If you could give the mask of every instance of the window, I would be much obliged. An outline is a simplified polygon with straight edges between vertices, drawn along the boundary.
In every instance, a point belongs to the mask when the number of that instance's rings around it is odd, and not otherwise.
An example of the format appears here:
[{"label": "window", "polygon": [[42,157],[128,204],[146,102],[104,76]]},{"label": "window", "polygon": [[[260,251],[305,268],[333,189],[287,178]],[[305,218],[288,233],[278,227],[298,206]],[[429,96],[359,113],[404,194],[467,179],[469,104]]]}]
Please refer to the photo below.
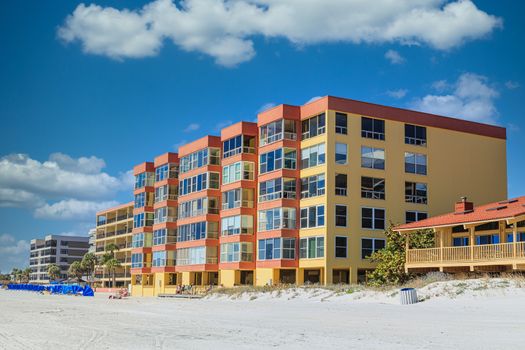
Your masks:
[{"label": "window", "polygon": [[184,173],[194,169],[207,165],[220,165],[220,148],[206,148],[190,154],[180,159],[180,173]]},{"label": "window", "polygon": [[141,213],[134,215],[134,226],[132,227],[137,228],[147,226],[151,226],[153,225],[154,217],[154,213]]},{"label": "window", "polygon": [[335,160],[336,164],[347,164],[347,144],[343,143],[336,143],[335,152]]},{"label": "window", "polygon": [[221,235],[224,236],[244,234],[253,234],[253,216],[247,215],[237,215],[235,216],[225,217],[221,219]]},{"label": "window", "polygon": [[223,192],[222,197],[222,209],[224,210],[242,207],[249,208],[253,208],[254,202],[254,189],[247,189],[243,188],[243,189],[238,188],[238,189],[231,190],[226,192]]},{"label": "window", "polygon": [[385,140],[385,125],[384,120],[375,119],[364,117],[361,118],[361,122],[362,138],[369,138],[379,140]]},{"label": "window", "polygon": [[375,252],[384,248],[385,248],[385,243],[386,243],[385,239],[369,238],[362,238],[361,243],[361,259],[365,259],[369,257]]},{"label": "window", "polygon": [[346,227],[347,225],[347,206],[345,205],[337,205],[336,203],[335,210],[335,225],[338,227]]},{"label": "window", "polygon": [[227,158],[240,153],[242,152],[242,135],[238,135],[238,136],[231,138],[230,139],[223,142],[223,158]]},{"label": "window", "polygon": [[335,194],[341,196],[346,196],[347,194],[347,174],[336,174],[335,177]]},{"label": "window", "polygon": [[260,170],[260,174],[262,174],[283,168],[283,151],[284,153],[284,169],[296,169],[296,151],[293,149],[286,149],[278,149],[260,155],[260,162],[259,166]]},{"label": "window", "polygon": [[405,215],[405,219],[406,223],[409,223],[418,221],[422,220],[427,219],[428,215],[426,212],[410,211],[406,211]]},{"label": "window", "polygon": [[166,251],[154,251],[152,254],[152,266],[155,267],[161,267],[166,266]]},{"label": "window", "polygon": [[427,204],[427,185],[423,183],[405,182],[405,201],[408,203]]},{"label": "window", "polygon": [[423,154],[419,154],[415,153],[405,152],[405,172],[408,173],[418,174],[425,175],[427,174],[427,156]]},{"label": "window", "polygon": [[278,178],[259,183],[259,202],[264,202],[282,198],[291,199],[296,199],[296,180],[294,179]]},{"label": "window", "polygon": [[299,249],[299,258],[304,259],[324,258],[324,236],[319,236],[317,237],[300,238]]},{"label": "window", "polygon": [[499,234],[494,234],[490,235],[484,235],[476,236],[476,245],[496,244],[500,243],[500,239]]},{"label": "window", "polygon": [[[525,232],[517,232],[517,242],[525,242]],[[508,233],[507,236],[507,242],[513,242],[513,235],[512,233]]]},{"label": "window", "polygon": [[162,185],[164,186],[156,187],[155,190],[155,200],[154,198],[155,203],[162,201],[169,200],[176,200],[177,198],[177,186],[171,185]]},{"label": "window", "polygon": [[178,242],[191,241],[209,238],[217,238],[218,228],[218,222],[204,222],[191,223],[191,224],[182,225],[178,227],[178,233],[177,240]]},{"label": "window", "polygon": [[301,169],[305,169],[326,163],[325,162],[325,143],[320,144],[309,147],[305,148],[301,149]]},{"label": "window", "polygon": [[170,178],[177,178],[178,176],[179,169],[177,164],[169,163],[171,164],[165,164],[160,166],[155,169],[155,181],[157,182]]},{"label": "window", "polygon": [[192,200],[180,203],[178,209],[178,217],[182,219],[183,218],[195,217],[196,216],[208,214],[219,214],[218,202],[218,198],[214,197],[203,197]]},{"label": "window", "polygon": [[133,234],[132,239],[132,247],[135,248],[139,248],[144,247],[144,233],[140,233],[136,234]]},{"label": "window", "polygon": [[380,178],[366,177],[361,177],[361,197],[363,198],[376,199],[380,199],[385,200],[385,179]]},{"label": "window", "polygon": [[156,224],[166,222],[176,222],[177,218],[177,209],[174,207],[163,207],[155,209],[154,218],[154,224]]},{"label": "window", "polygon": [[384,149],[380,148],[376,148],[363,146],[361,148],[361,166],[364,168],[381,169],[385,169],[385,154]]},{"label": "window", "polygon": [[180,194],[181,196],[200,191],[208,189],[219,189],[219,173],[211,172],[200,174],[181,180],[180,185]]},{"label": "window", "polygon": [[336,236],[335,239],[335,257],[338,258],[347,258],[347,237],[341,236]]},{"label": "window", "polygon": [[325,133],[325,114],[323,113],[313,117],[302,121],[302,141]]},{"label": "window", "polygon": [[134,208],[141,208],[145,206],[145,201],[146,193],[144,192],[140,193],[135,195]]},{"label": "window", "polygon": [[277,121],[276,121],[260,127],[260,146],[262,146],[284,139],[296,140],[297,138],[295,125],[295,121],[291,120],[282,119]]},{"label": "window", "polygon": [[154,182],[154,174],[151,172],[145,172],[139,174],[135,176],[135,189],[142,188],[148,186],[153,186]]},{"label": "window", "polygon": [[345,114],[336,112],[336,118],[335,120],[336,124],[335,128],[335,132],[339,134],[343,134],[346,135],[348,131],[347,130],[347,115]]},{"label": "window", "polygon": [[222,263],[235,262],[251,262],[253,259],[253,245],[251,242],[243,243],[235,242],[237,243],[229,243],[221,244],[220,249],[220,260]]},{"label": "window", "polygon": [[408,144],[422,146],[426,146],[427,142],[426,128],[424,127],[409,124],[405,124],[405,144]]},{"label": "window", "polygon": [[281,229],[296,229],[296,212],[295,208],[273,208],[275,209],[262,210],[258,212],[259,219],[258,223],[258,231],[267,231]]},{"label": "window", "polygon": [[143,266],[143,254],[139,253],[140,254],[135,253],[131,255],[131,259],[132,263],[131,267],[134,268],[142,268]]},{"label": "window", "polygon": [[467,237],[454,237],[453,240],[453,246],[468,246],[469,244],[469,238]]},{"label": "window", "polygon": [[176,243],[176,232],[178,231],[171,229],[158,229],[160,230],[155,230],[153,233],[153,245],[158,245],[171,244]]},{"label": "window", "polygon": [[372,229],[381,230],[385,229],[385,209],[362,207],[362,228],[367,229]]},{"label": "window", "polygon": [[254,180],[254,163],[250,162],[236,162],[236,163],[229,165],[223,167],[223,174],[222,172],[223,180],[223,184],[227,184],[238,181],[243,180]]},{"label": "window", "polygon": [[295,259],[295,238],[271,238],[269,239],[258,240],[258,260],[263,260],[282,259]]},{"label": "window", "polygon": [[301,178],[301,198],[307,198],[324,195],[325,193],[325,175],[323,174],[316,175],[304,178]]},{"label": "window", "polygon": [[324,226],[325,213],[325,209],[324,205],[319,205],[317,206],[312,206],[304,208],[301,208],[300,213],[301,213],[300,222],[300,228],[311,228]]},{"label": "window", "polygon": [[217,247],[212,247],[198,246],[200,247],[185,248],[181,248],[176,250],[177,261],[176,262],[177,266],[193,265],[210,264],[217,264]]}]

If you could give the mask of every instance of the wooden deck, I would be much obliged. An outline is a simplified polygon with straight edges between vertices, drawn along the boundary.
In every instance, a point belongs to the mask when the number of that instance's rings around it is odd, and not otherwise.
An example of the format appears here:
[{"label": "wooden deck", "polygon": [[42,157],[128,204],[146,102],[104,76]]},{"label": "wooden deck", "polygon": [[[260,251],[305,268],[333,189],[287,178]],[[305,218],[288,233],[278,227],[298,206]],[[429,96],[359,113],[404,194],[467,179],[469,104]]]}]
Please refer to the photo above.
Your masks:
[{"label": "wooden deck", "polygon": [[417,268],[427,268],[463,266],[511,265],[515,269],[518,264],[525,264],[525,242],[518,242],[516,243],[507,243],[467,246],[419,249],[408,249],[406,256],[406,269]]}]

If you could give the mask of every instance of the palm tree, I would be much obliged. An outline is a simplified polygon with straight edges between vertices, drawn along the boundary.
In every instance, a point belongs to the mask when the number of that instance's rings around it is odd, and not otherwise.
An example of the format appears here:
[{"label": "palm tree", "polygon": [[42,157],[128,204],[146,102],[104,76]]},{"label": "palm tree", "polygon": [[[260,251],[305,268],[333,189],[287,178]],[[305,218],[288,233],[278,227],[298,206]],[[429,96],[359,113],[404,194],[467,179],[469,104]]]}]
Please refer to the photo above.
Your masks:
[{"label": "palm tree", "polygon": [[30,279],[30,275],[32,271],[30,267],[26,268],[22,271],[22,275],[25,279],[28,283]]},{"label": "palm tree", "polygon": [[105,267],[112,275],[112,288],[115,288],[116,281],[115,280],[115,270],[118,268],[122,267],[122,266],[119,261],[115,258],[111,258],[104,263]]},{"label": "palm tree", "polygon": [[82,266],[81,261],[74,261],[70,266],[68,272],[69,276],[77,277],[79,279],[81,278],[84,271]]},{"label": "palm tree", "polygon": [[60,267],[55,264],[49,264],[47,269],[47,273],[49,277],[50,281],[58,279],[60,276],[61,271]]},{"label": "palm tree", "polygon": [[[104,269],[108,271],[108,272],[112,272],[111,271],[108,267],[108,262],[112,260],[115,260],[118,264],[120,266],[114,266],[114,268],[121,267],[120,263],[118,261],[115,256],[115,251],[119,251],[119,247],[114,243],[110,243],[106,245],[105,249],[105,253],[102,255],[100,263],[103,265]],[[115,271],[113,269],[113,287],[115,283],[114,278],[114,273]]]},{"label": "palm tree", "polygon": [[21,270],[17,268],[13,268],[11,274],[12,278],[16,283],[17,281],[18,280],[20,276]]},{"label": "palm tree", "polygon": [[86,253],[83,258],[81,262],[83,270],[87,273],[88,279],[88,283],[92,284],[89,282],[90,278],[92,282],[93,278],[93,273],[95,269],[95,267],[97,263],[97,258],[95,254],[91,253]]}]

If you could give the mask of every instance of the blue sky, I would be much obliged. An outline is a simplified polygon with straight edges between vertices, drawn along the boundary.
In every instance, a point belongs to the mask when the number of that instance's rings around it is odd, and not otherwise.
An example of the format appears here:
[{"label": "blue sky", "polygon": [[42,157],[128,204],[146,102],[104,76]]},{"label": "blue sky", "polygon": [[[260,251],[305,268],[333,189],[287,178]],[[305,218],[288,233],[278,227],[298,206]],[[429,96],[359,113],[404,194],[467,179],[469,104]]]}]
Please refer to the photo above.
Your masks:
[{"label": "blue sky", "polygon": [[25,265],[28,242],[33,237],[52,233],[85,234],[94,222],[93,212],[107,205],[131,200],[131,178],[129,172],[132,166],[206,134],[216,134],[221,127],[240,120],[253,120],[263,107],[281,103],[302,104],[314,97],[328,94],[401,107],[413,108],[502,125],[508,129],[508,165],[509,196],[525,195],[525,185],[522,180],[525,123],[520,106],[525,97],[524,48],[521,44],[525,31],[521,16],[525,9],[523,2],[501,1],[454,1],[426,0],[368,5],[355,1],[334,0],[319,2],[260,0],[258,6],[247,0],[224,6],[221,0],[186,1],[185,5],[165,0],[156,2],[138,1],[122,1],[96,1],[90,6],[70,1],[4,1],[0,6],[0,117],[2,121],[0,150],[0,270],[5,271],[16,265]]}]

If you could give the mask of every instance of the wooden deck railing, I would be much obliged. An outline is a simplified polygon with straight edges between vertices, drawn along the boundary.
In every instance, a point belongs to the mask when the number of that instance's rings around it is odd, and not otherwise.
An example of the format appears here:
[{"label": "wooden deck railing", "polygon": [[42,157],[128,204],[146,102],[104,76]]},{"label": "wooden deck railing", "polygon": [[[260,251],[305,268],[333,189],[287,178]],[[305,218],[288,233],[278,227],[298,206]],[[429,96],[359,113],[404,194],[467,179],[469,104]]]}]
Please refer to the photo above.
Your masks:
[{"label": "wooden deck railing", "polygon": [[471,262],[481,262],[502,260],[525,259],[525,242],[518,242],[516,243],[507,243],[480,245],[475,245],[471,250],[471,246],[452,247],[417,249],[409,249],[407,253],[407,264],[428,264],[432,265],[435,263]]}]

